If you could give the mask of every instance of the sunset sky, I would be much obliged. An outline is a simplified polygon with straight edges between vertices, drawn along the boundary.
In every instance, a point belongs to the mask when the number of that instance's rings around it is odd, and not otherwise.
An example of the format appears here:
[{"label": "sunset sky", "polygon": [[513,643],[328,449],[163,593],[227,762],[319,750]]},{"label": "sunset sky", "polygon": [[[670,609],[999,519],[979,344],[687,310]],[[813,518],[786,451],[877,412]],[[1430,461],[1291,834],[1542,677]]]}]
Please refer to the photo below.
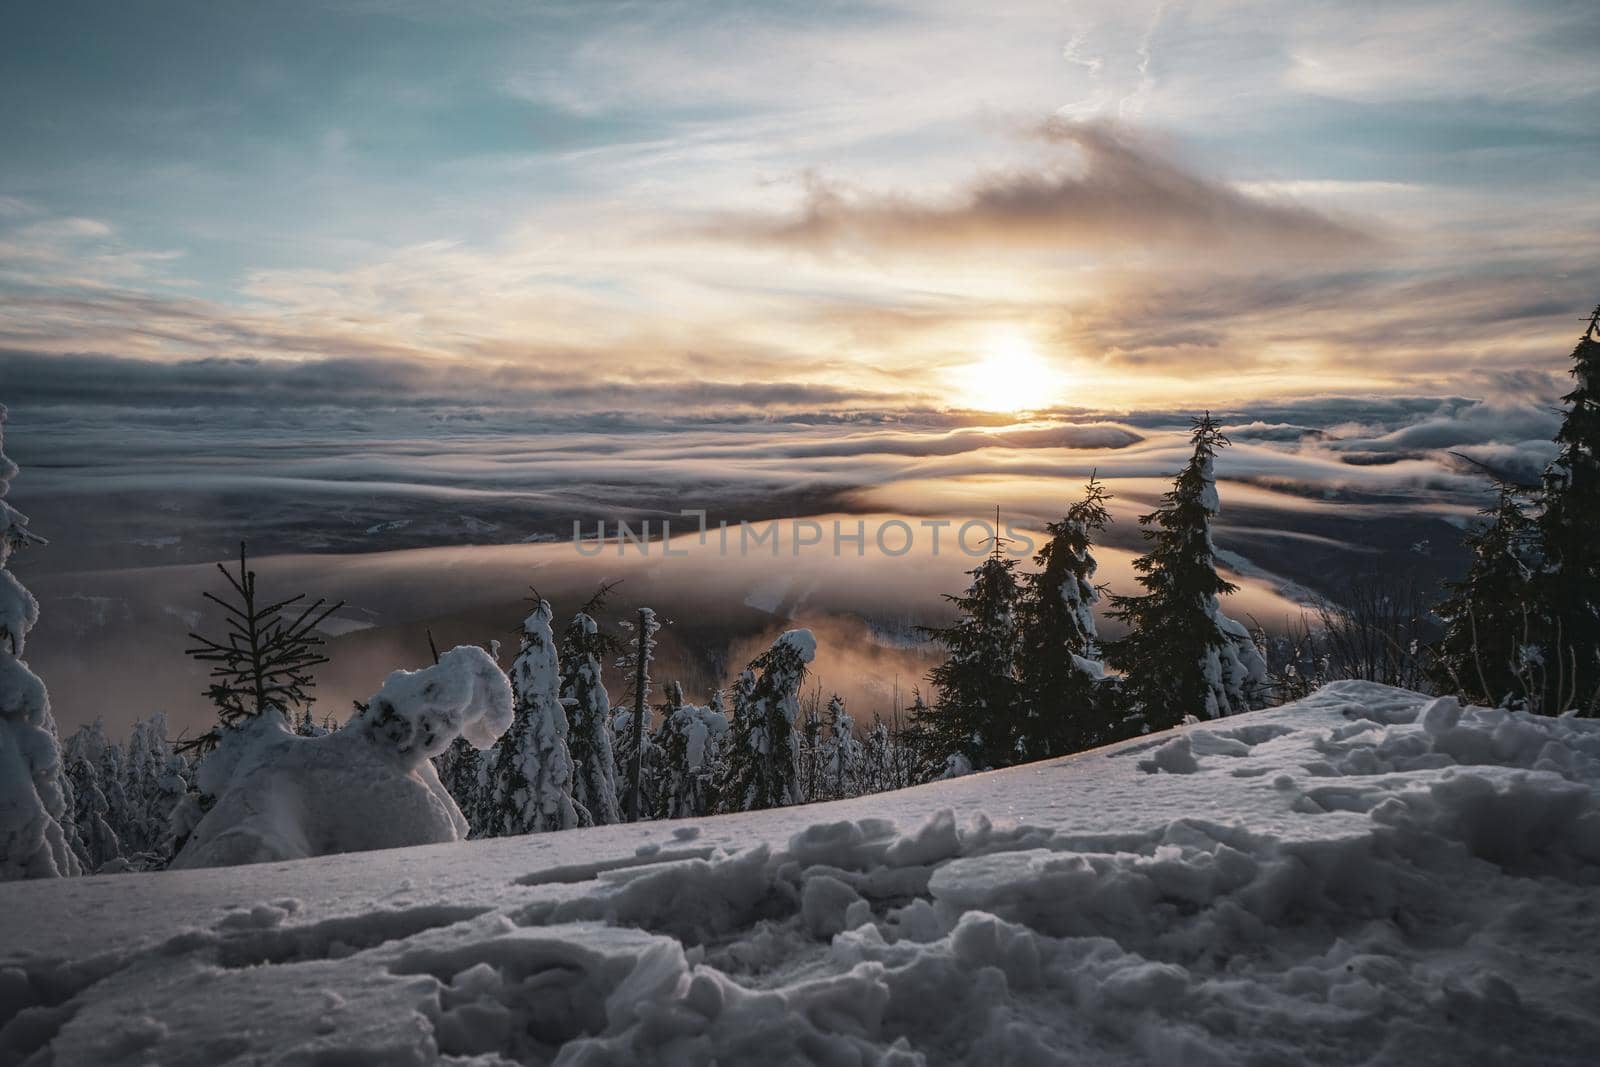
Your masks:
[{"label": "sunset sky", "polygon": [[1334,394],[1492,394],[1553,381],[1600,278],[1595,162],[1600,145],[1600,23],[1592,3],[1026,4],[423,3],[355,0],[314,4],[7,4],[0,41],[0,372],[8,402],[439,401],[579,412],[1128,409]]}]

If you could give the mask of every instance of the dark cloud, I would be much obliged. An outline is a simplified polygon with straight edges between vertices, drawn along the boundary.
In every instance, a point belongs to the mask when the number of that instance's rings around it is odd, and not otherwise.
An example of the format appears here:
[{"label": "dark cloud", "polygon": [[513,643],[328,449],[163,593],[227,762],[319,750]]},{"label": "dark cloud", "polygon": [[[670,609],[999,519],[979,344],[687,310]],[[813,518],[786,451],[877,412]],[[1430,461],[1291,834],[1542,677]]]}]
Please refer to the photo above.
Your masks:
[{"label": "dark cloud", "polygon": [[1373,233],[1349,220],[1337,219],[1286,199],[1246,194],[1219,180],[1192,173],[1112,124],[1051,121],[1039,128],[1038,136],[1047,142],[1076,149],[1076,157],[1044,168],[988,176],[940,203],[884,193],[853,192],[813,177],[799,213],[788,217],[745,216],[720,219],[704,228],[711,236],[821,250],[852,247],[894,251],[997,245],[1040,247],[1109,246],[1128,247],[1181,246],[1212,251],[1252,249],[1282,255],[1325,255],[1372,250],[1379,242]]},{"label": "dark cloud", "polygon": [[426,407],[455,404],[492,408],[553,409],[714,412],[719,407],[738,409],[807,409],[813,406],[886,404],[901,399],[867,391],[796,381],[585,380],[575,375],[553,379],[548,372],[520,366],[389,358],[334,358],[310,359],[210,358],[171,361],[134,359],[94,354],[50,354],[0,349],[0,380],[6,400],[16,404],[126,405],[222,405],[279,408],[334,405],[359,408]]}]

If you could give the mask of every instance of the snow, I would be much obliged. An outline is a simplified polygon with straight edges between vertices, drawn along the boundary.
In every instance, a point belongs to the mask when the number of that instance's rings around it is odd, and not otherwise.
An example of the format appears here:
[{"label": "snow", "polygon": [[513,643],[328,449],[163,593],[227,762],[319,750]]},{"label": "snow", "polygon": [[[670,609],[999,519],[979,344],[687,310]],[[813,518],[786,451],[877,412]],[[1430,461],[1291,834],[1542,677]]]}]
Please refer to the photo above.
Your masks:
[{"label": "snow", "polygon": [[774,647],[784,647],[792,649],[798,654],[801,663],[808,664],[814,660],[816,654],[817,644],[814,634],[808,629],[794,629],[783,632],[774,643]]},{"label": "snow", "polygon": [[6,568],[14,549],[43,540],[27,531],[28,520],[4,500],[17,468],[3,452],[3,433],[8,411],[0,404],[0,879],[43,878],[79,874],[79,863],[61,820],[69,815],[69,794],[57,734],[45,685],[23,659],[27,636],[38,620],[38,602]]},{"label": "snow", "polygon": [[261,863],[355,851],[459,840],[466,836],[468,825],[430,763],[459,735],[481,750],[493,744],[512,722],[512,698],[508,681],[488,653],[474,646],[461,646],[443,654],[436,665],[414,672],[394,671],[363,710],[341,729],[318,737],[298,736],[275,708],[224,734],[218,748],[201,762],[196,779],[201,792],[217,798],[173,862],[175,869]]},{"label": "snow", "polygon": [[1370,683],[1339,682],[1296,704],[1189,726],[1079,755],[826,805],[332,856],[228,870],[182,870],[0,886],[0,1059],[107,1064],[247,1062],[401,1064],[480,1056],[474,1063],[1267,1063],[1591,1062],[1600,1033],[1600,722],[1458,706]]}]

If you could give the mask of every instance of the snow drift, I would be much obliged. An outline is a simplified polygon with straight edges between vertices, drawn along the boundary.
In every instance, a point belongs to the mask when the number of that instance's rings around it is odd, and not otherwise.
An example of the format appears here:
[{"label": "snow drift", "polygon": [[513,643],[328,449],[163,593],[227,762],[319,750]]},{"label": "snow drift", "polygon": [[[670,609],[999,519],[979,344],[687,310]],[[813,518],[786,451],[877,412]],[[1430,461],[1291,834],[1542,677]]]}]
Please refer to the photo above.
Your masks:
[{"label": "snow drift", "polygon": [[172,865],[176,868],[226,866],[459,840],[466,836],[468,825],[429,761],[459,735],[481,750],[491,747],[512,721],[512,697],[508,680],[490,656],[480,648],[463,645],[444,654],[436,665],[416,672],[394,671],[364,710],[338,731],[316,737],[299,737],[276,710],[257,717],[240,729],[226,733],[218,749],[201,763],[197,781],[202,792],[216,798],[215,806],[201,819]]},{"label": "snow drift", "polygon": [[1114,1064],[1592,1062],[1600,1028],[1600,723],[1472,708],[1366,683],[1338,683],[1303,701],[1060,759],[827,805],[332,857],[299,864],[0,886],[0,1061],[41,1053],[57,1062],[199,1064],[226,1060],[343,1064],[526,1063]]}]

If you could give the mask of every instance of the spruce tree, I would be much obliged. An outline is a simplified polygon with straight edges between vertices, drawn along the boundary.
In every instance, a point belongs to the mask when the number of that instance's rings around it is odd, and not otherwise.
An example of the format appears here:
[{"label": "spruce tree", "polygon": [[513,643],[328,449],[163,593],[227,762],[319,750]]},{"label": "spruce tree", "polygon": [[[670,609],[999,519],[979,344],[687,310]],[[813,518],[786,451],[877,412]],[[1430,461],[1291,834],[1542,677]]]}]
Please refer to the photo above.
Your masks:
[{"label": "spruce tree", "polygon": [[1175,726],[1190,716],[1211,719],[1247,710],[1258,698],[1265,676],[1265,662],[1245,627],[1222,614],[1218,598],[1237,589],[1218,574],[1210,520],[1220,510],[1214,472],[1215,452],[1230,443],[1208,413],[1193,421],[1192,455],[1157,510],[1140,518],[1149,551],[1134,561],[1138,582],[1147,592],[1138,596],[1113,596],[1111,616],[1128,626],[1127,635],[1106,645],[1106,660],[1122,673],[1121,693],[1128,709],[1150,731]]},{"label": "spruce tree", "polygon": [[1575,387],[1561,399],[1568,406],[1556,442],[1560,450],[1543,478],[1543,510],[1537,522],[1545,564],[1538,584],[1548,617],[1543,653],[1541,707],[1550,713],[1573,709],[1586,716],[1600,715],[1600,535],[1600,374],[1600,310],[1599,306],[1572,354]]},{"label": "spruce tree", "polygon": [[623,622],[622,626],[633,633],[633,639],[617,662],[629,680],[633,707],[626,715],[625,727],[620,718],[613,718],[613,735],[618,743],[614,746],[627,797],[625,811],[629,821],[638,821],[652,806],[647,796],[652,742],[649,727],[649,693],[652,683],[650,671],[656,645],[655,640],[660,624],[653,609],[641,606],[637,611],[637,622]]},{"label": "spruce tree", "polygon": [[825,742],[824,725],[818,695],[813,693],[804,702],[797,746],[797,779],[800,794],[806,804],[825,798],[823,765],[825,761]]},{"label": "spruce tree", "polygon": [[497,744],[488,802],[491,808],[485,832],[496,837],[574,828],[581,822],[572,794],[573,768],[567,741],[569,726],[559,695],[559,667],[549,604],[540,598],[521,627],[521,646],[510,673],[517,706],[512,725]]},{"label": "spruce tree", "polygon": [[65,823],[72,817],[67,805],[68,791],[59,741],[44,682],[23,661],[27,636],[38,620],[38,602],[6,567],[13,552],[24,545],[45,543],[27,529],[28,520],[4,499],[17,469],[2,450],[6,408],[0,404],[0,879],[66,876],[81,873]]},{"label": "spruce tree", "polygon": [[487,776],[486,759],[492,762],[499,755],[496,748],[480,751],[463,737],[455,737],[443,753],[433,759],[434,766],[441,783],[450,794],[469,825],[469,837],[483,837],[486,826],[485,802],[483,785]]},{"label": "spruce tree", "polygon": [[313,685],[312,668],[327,662],[316,627],[329,615],[343,606],[342,602],[324,607],[324,599],[300,608],[304,594],[265,604],[258,595],[256,573],[248,567],[245,543],[241,542],[237,574],[219,562],[216,566],[228,583],[232,595],[228,600],[208,592],[202,595],[225,611],[225,634],[219,639],[192,633],[188,636],[198,644],[186,653],[198,661],[212,664],[212,683],[205,693],[218,710],[219,726],[184,746],[205,751],[216,745],[221,729],[235,727],[269,708],[276,708],[291,720],[296,710],[309,708]]},{"label": "spruce tree", "polygon": [[658,760],[655,767],[652,813],[655,818],[681,818],[709,814],[714,810],[719,746],[728,724],[719,706],[702,707],[685,702],[681,685],[675,681],[668,685],[666,702],[660,707],[661,720],[655,734],[654,747]]},{"label": "spruce tree", "polygon": [[136,723],[131,734],[125,762],[125,790],[131,813],[126,823],[127,831],[123,843],[128,856],[143,855],[145,866],[164,863],[171,855],[165,850],[171,838],[170,821],[172,813],[188,789],[188,766],[174,751],[168,739],[165,713],[159,712]]},{"label": "spruce tree", "polygon": [[827,707],[828,735],[824,748],[823,771],[823,799],[836,799],[854,796],[862,792],[863,760],[863,745],[854,735],[854,723],[841,697],[835,693],[830,699]]},{"label": "spruce tree", "polygon": [[124,846],[110,822],[110,804],[101,785],[102,750],[108,742],[100,719],[81,727],[66,739],[62,749],[66,772],[70,780],[75,803],[72,817],[81,846],[82,869],[91,873],[124,854]]},{"label": "spruce tree", "polygon": [[800,803],[794,741],[795,727],[799,709],[799,687],[815,654],[815,640],[810,630],[800,629],[783,632],[768,651],[753,659],[734,685],[734,722],[728,757],[728,783],[720,802],[724,811],[752,811]]},{"label": "spruce tree", "polygon": [[948,766],[987,769],[1009,766],[1026,757],[1025,732],[1030,718],[1018,673],[1020,588],[1014,571],[1018,561],[1002,554],[1002,541],[997,535],[991,554],[969,573],[973,580],[964,595],[944,595],[957,609],[957,620],[948,628],[921,627],[923,632],[946,648],[950,657],[931,671],[928,678],[938,693],[934,704],[916,712],[916,719],[928,729],[927,741],[948,755],[960,757]]},{"label": "spruce tree", "polygon": [[1093,605],[1101,598],[1094,581],[1097,565],[1091,550],[1094,538],[1111,520],[1105,503],[1111,496],[1092,474],[1082,499],[1071,505],[1063,519],[1047,525],[1048,538],[1034,558],[1038,571],[1023,577],[1020,672],[1025,704],[1029,717],[1023,742],[1027,758],[1045,758],[1088,748],[1110,739],[1105,721],[1104,666],[1099,662]]},{"label": "spruce tree", "polygon": [[568,713],[570,728],[568,743],[574,767],[573,795],[576,802],[588,813],[594,825],[611,825],[622,821],[612,743],[609,697],[602,680],[602,658],[615,647],[587,612],[579,612],[562,632],[562,701]]},{"label": "spruce tree", "polygon": [[1464,579],[1446,583],[1446,598],[1434,609],[1443,626],[1443,634],[1431,650],[1428,677],[1441,691],[1455,693],[1472,702],[1488,706],[1522,704],[1529,698],[1524,683],[1537,638],[1543,631],[1543,613],[1534,588],[1539,564],[1538,529],[1526,510],[1525,489],[1499,481],[1496,502],[1485,510],[1488,522],[1465,540],[1472,559]]}]

